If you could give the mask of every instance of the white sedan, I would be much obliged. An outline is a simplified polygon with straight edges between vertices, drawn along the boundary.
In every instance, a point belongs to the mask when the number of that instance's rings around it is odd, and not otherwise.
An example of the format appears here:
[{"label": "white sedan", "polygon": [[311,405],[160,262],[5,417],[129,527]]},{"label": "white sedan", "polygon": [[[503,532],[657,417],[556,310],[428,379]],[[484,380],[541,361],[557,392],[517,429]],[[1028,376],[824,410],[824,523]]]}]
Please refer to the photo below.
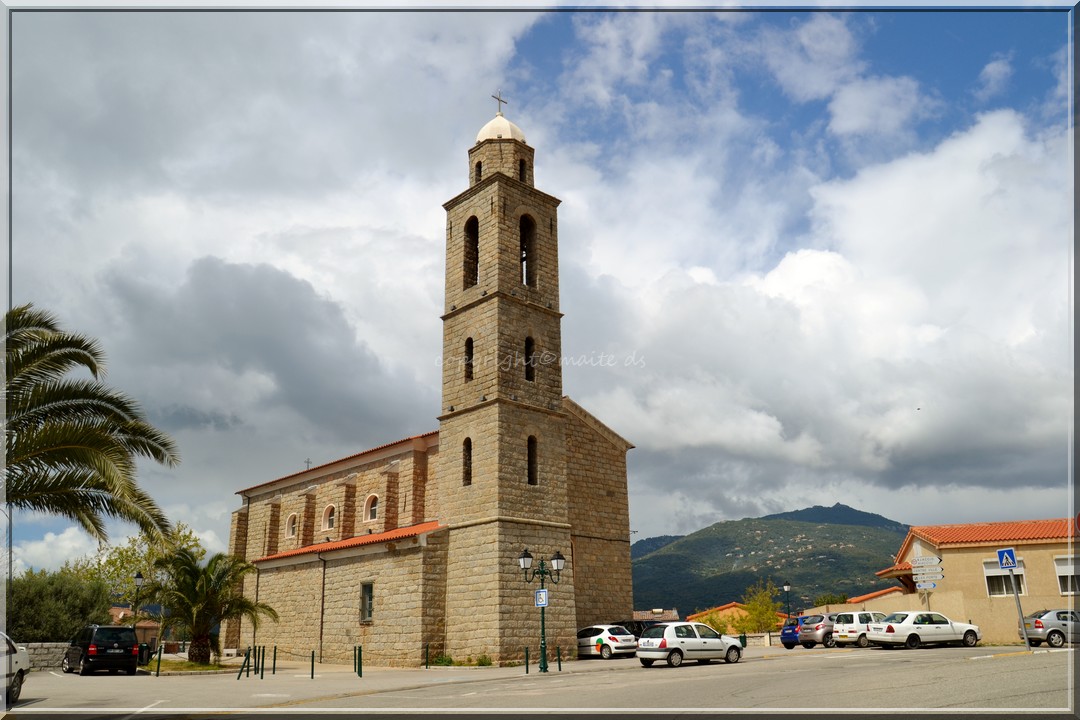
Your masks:
[{"label": "white sedan", "polygon": [[737,663],[741,657],[742,649],[739,640],[719,633],[711,627],[702,623],[677,622],[658,624],[646,629],[638,640],[637,656],[643,666],[649,667],[657,660],[664,660],[670,667],[678,667],[685,660],[695,660],[700,663],[707,663],[714,659],[722,659],[728,663]]},{"label": "white sedan", "polygon": [[896,612],[885,617],[882,621],[870,624],[867,634],[867,640],[871,643],[887,648],[901,645],[908,648],[917,648],[922,644],[958,643],[968,647],[975,646],[982,636],[979,627],[972,624],[952,621],[940,613],[918,610]]}]

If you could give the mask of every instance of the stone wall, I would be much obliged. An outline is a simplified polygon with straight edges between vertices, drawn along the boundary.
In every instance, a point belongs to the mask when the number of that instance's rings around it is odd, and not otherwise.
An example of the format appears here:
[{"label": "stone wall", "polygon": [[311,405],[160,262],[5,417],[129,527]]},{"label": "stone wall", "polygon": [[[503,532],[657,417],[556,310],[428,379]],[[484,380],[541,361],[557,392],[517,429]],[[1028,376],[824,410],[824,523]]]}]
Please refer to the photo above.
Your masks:
[{"label": "stone wall", "polygon": [[60,667],[66,650],[70,644],[66,642],[52,642],[50,643],[31,643],[19,644],[27,649],[30,660],[31,669],[36,670]]}]

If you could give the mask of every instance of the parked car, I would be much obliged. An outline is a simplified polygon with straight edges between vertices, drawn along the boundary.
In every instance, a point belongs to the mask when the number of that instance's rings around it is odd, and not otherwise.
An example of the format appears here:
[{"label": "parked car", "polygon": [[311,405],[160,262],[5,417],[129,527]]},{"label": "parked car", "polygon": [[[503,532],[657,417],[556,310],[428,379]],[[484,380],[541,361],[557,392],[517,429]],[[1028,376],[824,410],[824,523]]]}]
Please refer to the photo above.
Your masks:
[{"label": "parked car", "polygon": [[850,612],[838,613],[834,619],[833,638],[836,645],[854,644],[861,648],[869,646],[867,635],[870,623],[881,622],[887,614],[880,612],[854,611]]},{"label": "parked car", "polygon": [[7,704],[9,708],[19,700],[23,685],[30,670],[30,661],[27,649],[23,646],[16,646],[9,636],[0,631],[0,651],[4,654],[3,663],[4,669]]},{"label": "parked car", "polygon": [[833,632],[835,613],[826,613],[806,616],[799,630],[799,643],[804,647],[809,649],[820,643],[826,647],[831,647],[835,646]]},{"label": "parked car", "polygon": [[139,655],[139,647],[134,628],[126,626],[89,625],[78,631],[72,638],[62,660],[62,668],[64,672],[73,672],[77,669],[82,676],[95,671],[105,669],[114,674],[121,669],[132,675],[136,674]]},{"label": "parked car", "polygon": [[579,630],[577,634],[578,657],[597,655],[605,659],[610,659],[613,655],[620,654],[633,655],[638,647],[637,639],[630,631],[619,625],[595,625]]},{"label": "parked car", "polygon": [[902,645],[908,648],[917,648],[924,644],[947,643],[958,643],[972,648],[982,638],[978,626],[969,623],[955,622],[938,613],[918,610],[896,612],[886,617],[879,623],[872,623],[866,636],[871,643],[888,648]]},{"label": "parked car", "polygon": [[625,620],[616,622],[615,624],[627,629],[637,638],[647,629],[661,622],[657,620]]},{"label": "parked car", "polygon": [[[1038,647],[1044,641],[1050,646],[1056,648],[1062,647],[1066,642],[1080,642],[1080,617],[1077,612],[1065,609],[1041,610],[1031,613],[1023,619],[1030,645]],[[1018,633],[1022,640],[1024,633],[1020,629],[1018,623]]]},{"label": "parked car", "polygon": [[782,645],[788,649],[792,649],[799,644],[799,632],[807,616],[800,616],[793,618],[789,618],[781,629],[780,638]]},{"label": "parked car", "polygon": [[739,641],[735,638],[721,634],[708,625],[688,622],[672,622],[658,624],[645,630],[639,639],[636,654],[644,667],[649,667],[657,660],[665,660],[670,667],[678,667],[686,660],[695,660],[700,663],[707,663],[714,659],[723,659],[728,663],[736,663],[741,659],[742,649]]}]

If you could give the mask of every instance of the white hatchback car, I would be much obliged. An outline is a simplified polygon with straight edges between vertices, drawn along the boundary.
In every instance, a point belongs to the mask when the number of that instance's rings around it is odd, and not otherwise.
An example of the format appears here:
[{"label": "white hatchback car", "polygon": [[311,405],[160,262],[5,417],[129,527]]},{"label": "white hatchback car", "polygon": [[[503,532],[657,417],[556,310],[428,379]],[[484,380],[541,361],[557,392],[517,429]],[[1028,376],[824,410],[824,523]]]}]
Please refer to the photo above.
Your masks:
[{"label": "white hatchback car", "polygon": [[580,630],[577,634],[578,658],[594,655],[598,655],[604,659],[608,659],[617,654],[633,655],[637,648],[637,639],[631,632],[619,625],[594,625]]},{"label": "white hatchback car", "polygon": [[736,663],[741,659],[742,647],[737,639],[719,633],[711,627],[702,623],[675,622],[657,624],[645,630],[638,640],[638,648],[636,654],[643,666],[649,667],[657,660],[665,660],[670,667],[678,667],[685,660],[695,660],[703,664],[715,659],[722,659],[729,663]]},{"label": "white hatchback car", "polygon": [[870,624],[880,622],[886,617],[886,613],[865,611],[839,612],[834,619],[833,640],[836,645],[854,644],[863,648],[869,645],[867,634]]},{"label": "white hatchback car", "polygon": [[901,645],[913,649],[925,644],[958,643],[968,647],[975,646],[982,636],[979,627],[972,624],[952,621],[940,613],[917,610],[896,612],[885,617],[881,622],[870,624],[867,636],[869,642],[887,648]]}]

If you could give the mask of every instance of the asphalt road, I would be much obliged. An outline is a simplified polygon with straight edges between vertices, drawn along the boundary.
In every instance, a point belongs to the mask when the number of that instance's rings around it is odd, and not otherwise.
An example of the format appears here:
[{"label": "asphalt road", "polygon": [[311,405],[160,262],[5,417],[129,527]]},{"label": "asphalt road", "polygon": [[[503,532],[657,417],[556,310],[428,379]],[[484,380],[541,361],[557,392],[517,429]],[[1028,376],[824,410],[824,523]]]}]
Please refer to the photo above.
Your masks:
[{"label": "asphalt road", "polygon": [[913,650],[748,648],[741,663],[642,668],[634,658],[567,662],[560,673],[553,662],[548,674],[516,668],[458,668],[398,669],[366,668],[360,678],[349,667],[317,665],[313,680],[309,664],[281,664],[275,676],[236,678],[235,674],[203,676],[65,675],[58,670],[33,672],[25,687],[22,699],[9,715],[16,718],[96,710],[114,714],[190,713],[250,709],[279,713],[343,709],[537,710],[544,709],[664,710],[867,709],[1038,709],[1072,714],[1073,650],[1021,652],[1011,648],[945,647]]}]

